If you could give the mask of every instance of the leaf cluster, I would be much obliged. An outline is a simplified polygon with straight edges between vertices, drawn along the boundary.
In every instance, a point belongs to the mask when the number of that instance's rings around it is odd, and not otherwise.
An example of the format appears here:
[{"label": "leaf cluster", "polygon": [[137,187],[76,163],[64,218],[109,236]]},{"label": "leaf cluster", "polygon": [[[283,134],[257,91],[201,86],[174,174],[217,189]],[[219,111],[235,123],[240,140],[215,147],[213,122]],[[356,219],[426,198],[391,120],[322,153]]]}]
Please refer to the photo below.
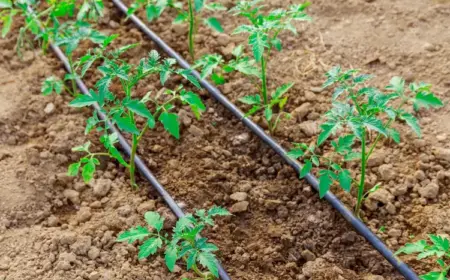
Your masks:
[{"label": "leaf cluster", "polygon": [[[177,15],[173,22],[174,24],[178,24],[185,23],[189,22],[189,8],[184,7],[183,3],[171,0],[137,0],[132,4],[131,4],[127,12],[127,16],[134,14],[138,10],[145,7],[146,15],[148,21],[152,21],[160,17],[163,12],[167,9],[173,9],[177,11]],[[193,9],[195,13],[199,13],[204,9],[212,11],[221,11],[226,10],[226,7],[219,3],[206,0],[194,0],[194,5]],[[223,28],[217,18],[213,17],[209,17],[205,19],[204,18],[203,23],[214,30],[220,32],[224,32]]]},{"label": "leaf cluster", "polygon": [[[143,242],[139,247],[138,259],[143,259],[155,254],[160,250],[164,250],[165,260],[166,266],[172,273],[178,260],[184,260],[187,270],[192,270],[203,279],[215,279],[219,277],[218,272],[218,261],[214,252],[219,250],[217,246],[212,243],[209,243],[207,238],[200,237],[201,232],[208,226],[214,226],[214,222],[213,218],[217,216],[227,216],[231,214],[224,208],[214,206],[207,211],[203,209],[195,211],[195,215],[189,214],[179,219],[174,227],[171,235],[163,232],[164,224],[164,218],[160,216],[157,212],[146,212],[145,217],[148,227],[137,226],[122,233],[118,236],[117,241],[132,243],[136,241]],[[209,272],[203,272],[199,270],[200,265]]]},{"label": "leaf cluster", "polygon": [[437,258],[436,262],[437,262],[441,270],[430,272],[420,276],[420,279],[425,280],[446,280],[450,266],[444,262],[450,258],[450,242],[447,238],[437,235],[428,235],[431,242],[431,244],[426,241],[428,240],[420,240],[416,242],[412,243],[408,243],[404,246],[399,249],[395,254],[414,254],[418,253],[417,259],[420,260],[427,258],[433,257]]}]

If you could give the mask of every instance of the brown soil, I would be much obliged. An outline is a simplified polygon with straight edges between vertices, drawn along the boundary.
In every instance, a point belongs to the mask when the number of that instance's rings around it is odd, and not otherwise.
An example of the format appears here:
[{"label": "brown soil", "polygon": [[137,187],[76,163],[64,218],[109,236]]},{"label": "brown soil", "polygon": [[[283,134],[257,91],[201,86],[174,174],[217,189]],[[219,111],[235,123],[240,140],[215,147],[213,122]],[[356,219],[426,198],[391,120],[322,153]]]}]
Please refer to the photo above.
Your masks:
[{"label": "brown soil", "polygon": [[[140,191],[131,191],[124,170],[115,163],[105,162],[94,183],[86,185],[78,178],[66,177],[67,165],[78,157],[69,150],[88,139],[83,135],[84,123],[90,111],[69,109],[69,96],[44,97],[39,94],[41,82],[51,74],[62,77],[64,73],[58,61],[50,55],[45,56],[28,51],[21,62],[13,52],[14,38],[1,40],[0,126],[0,219],[0,279],[182,279],[181,272],[171,276],[163,266],[163,258],[155,257],[138,263],[135,246],[114,243],[117,233],[130,226],[143,223],[142,212],[155,209],[173,221],[170,211],[143,180]],[[234,118],[204,92],[204,99],[208,109],[201,121],[195,121],[193,116],[185,116],[181,140],[177,142],[159,129],[148,134],[138,151],[168,191],[189,211],[215,204],[231,208],[235,202],[229,196],[236,192],[246,192],[249,208],[221,222],[206,235],[221,248],[220,259],[233,279],[402,279],[326,202],[320,200],[310,187],[297,179],[293,171]],[[305,26],[301,37],[284,36],[285,51],[275,55],[270,66],[270,85],[293,81],[297,84],[291,93],[288,110],[299,114],[280,127],[277,137],[288,148],[290,141],[315,141],[320,114],[330,106],[329,92],[319,92],[323,74],[333,64],[359,68],[376,75],[375,84],[384,87],[391,76],[402,75],[409,80],[423,80],[434,84],[436,93],[447,101],[450,96],[450,33],[450,3],[427,1],[326,1],[316,0],[310,10],[315,22]],[[423,237],[428,233],[450,234],[448,218],[450,152],[448,143],[450,111],[447,107],[433,112],[419,112],[424,136],[420,141],[410,133],[404,133],[401,145],[384,144],[374,158],[369,173],[371,183],[381,181],[385,185],[369,202],[365,210],[365,219],[374,232],[384,225],[386,231],[379,234],[393,250],[411,239]],[[141,42],[141,46],[130,53],[135,61],[154,47],[130,23],[116,28],[121,16],[111,6],[100,28],[103,32],[121,34],[118,44]],[[198,38],[199,54],[218,51],[228,57],[233,45],[243,39],[215,34],[201,28]],[[167,15],[150,26],[178,51],[187,56],[185,37],[177,27],[168,28],[171,18]],[[242,77],[233,76],[222,91],[233,101],[252,90],[252,86]],[[404,258],[419,274],[428,271],[435,265]],[[229,33],[236,24],[233,17],[223,16],[225,30]],[[286,1],[270,1],[272,7],[284,6]],[[340,194],[351,207],[353,203],[349,195]],[[140,91],[151,89],[154,85],[146,84]],[[306,102],[312,104],[302,109],[296,109]],[[105,191],[94,195],[93,188]],[[88,138],[95,143],[95,135]],[[93,75],[87,82],[94,82]]]}]

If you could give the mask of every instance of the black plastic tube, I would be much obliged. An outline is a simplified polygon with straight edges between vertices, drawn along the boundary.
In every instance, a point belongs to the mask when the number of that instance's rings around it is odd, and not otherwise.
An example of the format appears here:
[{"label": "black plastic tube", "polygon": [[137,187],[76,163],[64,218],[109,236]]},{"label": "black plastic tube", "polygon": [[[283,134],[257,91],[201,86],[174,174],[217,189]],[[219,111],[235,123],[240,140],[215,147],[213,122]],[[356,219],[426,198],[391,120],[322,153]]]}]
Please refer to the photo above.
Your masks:
[{"label": "black plastic tube", "polygon": [[[407,280],[419,280],[417,274],[406,264],[396,257],[394,253],[359,219],[329,190],[324,197],[356,230],[360,234],[387,260],[392,264],[394,268],[400,272]],[[221,104],[225,107],[265,143],[271,148],[289,165],[299,174],[303,165],[288,157],[286,151],[273,138],[268,135],[256,124],[248,118],[245,118],[245,114],[241,111],[220,92],[219,90],[204,79],[202,79],[197,71],[192,70],[192,74],[199,80],[201,85]],[[147,25],[140,20],[136,15],[130,15],[130,20],[147,36],[160,48],[171,57],[177,60],[178,64],[185,69],[191,69],[189,63],[185,60],[176,52],[165,43],[162,39],[149,29]],[[303,178],[317,191],[319,190],[319,182],[315,176],[310,173]],[[125,15],[128,9],[121,0],[111,0]]]},{"label": "black plastic tube", "polygon": [[[165,189],[156,178],[137,154],[135,158],[135,163],[138,170],[150,183],[156,190],[177,217],[181,218],[185,216],[184,212],[182,210],[172,197]],[[111,123],[107,120],[107,125],[112,132],[117,134],[118,136],[119,143],[123,151],[129,156],[131,155],[131,147],[127,141],[116,127]],[[51,48],[57,57],[62,61],[67,72],[71,73],[69,63],[67,58],[59,47],[51,43]],[[84,83],[81,79],[77,78],[76,81],[77,85],[82,93],[85,95],[90,95],[88,89]],[[220,278],[224,280],[231,280],[231,279],[220,263],[218,265]],[[106,120],[105,116],[100,110],[100,108],[96,102],[93,106],[97,112],[101,120]]]}]

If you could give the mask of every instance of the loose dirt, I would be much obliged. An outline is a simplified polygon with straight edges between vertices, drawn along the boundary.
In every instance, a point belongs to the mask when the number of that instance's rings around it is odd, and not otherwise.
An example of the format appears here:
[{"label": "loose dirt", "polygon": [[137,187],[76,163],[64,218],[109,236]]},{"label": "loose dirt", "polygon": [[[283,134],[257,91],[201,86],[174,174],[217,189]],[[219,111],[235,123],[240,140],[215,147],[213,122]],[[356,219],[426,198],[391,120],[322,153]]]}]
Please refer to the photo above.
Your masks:
[{"label": "loose dirt", "polygon": [[[13,52],[14,38],[1,40],[0,125],[0,231],[0,280],[25,279],[182,279],[183,270],[172,275],[166,270],[160,256],[137,262],[136,246],[115,243],[114,239],[120,231],[143,222],[144,211],[157,210],[173,223],[175,218],[144,180],[139,182],[141,189],[135,192],[130,189],[124,169],[112,162],[104,162],[93,183],[86,185],[80,179],[65,176],[67,166],[78,157],[69,149],[88,140],[97,143],[95,135],[84,136],[84,121],[92,112],[68,108],[69,96],[44,97],[39,94],[41,82],[49,75],[64,76],[61,66],[55,58],[28,51],[21,62]],[[320,200],[310,187],[297,179],[293,171],[217,103],[202,92],[208,110],[199,122],[189,113],[183,113],[182,140],[176,141],[160,129],[148,133],[139,151],[157,177],[186,211],[220,205],[235,211],[235,216],[218,221],[220,225],[205,233],[221,250],[219,257],[233,279],[403,279],[325,202]],[[330,107],[330,93],[318,89],[323,81],[323,73],[334,64],[358,68],[376,75],[375,84],[384,87],[393,75],[402,75],[408,80],[422,80],[434,84],[435,92],[447,102],[450,96],[450,3],[427,1],[319,1],[314,2],[310,10],[315,22],[300,27],[305,31],[298,37],[283,35],[285,51],[275,55],[270,66],[270,86],[292,81],[297,83],[290,95],[288,111],[296,112],[294,118],[282,124],[276,136],[287,148],[291,141],[315,141],[320,114]],[[382,182],[384,187],[366,205],[364,218],[375,233],[383,226],[387,229],[377,234],[394,250],[406,242],[423,237],[428,233],[450,234],[448,219],[450,148],[448,143],[450,110],[448,106],[439,110],[418,113],[425,134],[422,140],[405,131],[400,146],[384,143],[372,161],[368,175],[371,183]],[[130,24],[121,23],[122,16],[110,5],[100,31],[120,34],[118,45],[141,41],[141,45],[128,55],[137,61],[154,46]],[[201,27],[198,38],[199,54],[217,52],[229,57],[232,48],[243,39],[213,33]],[[171,17],[167,15],[149,26],[178,51],[187,56],[186,37],[179,27],[170,27]],[[244,78],[236,75],[221,89],[232,101],[254,90]],[[404,258],[419,274],[428,271],[435,265]],[[234,18],[228,15],[221,18],[228,34],[236,24]],[[156,82],[140,86],[137,95],[156,88]],[[349,195],[338,193],[350,208],[354,202]],[[270,1],[271,8],[285,6],[287,1]],[[92,74],[87,81],[91,85],[96,79]],[[237,203],[241,198],[248,203]]]}]

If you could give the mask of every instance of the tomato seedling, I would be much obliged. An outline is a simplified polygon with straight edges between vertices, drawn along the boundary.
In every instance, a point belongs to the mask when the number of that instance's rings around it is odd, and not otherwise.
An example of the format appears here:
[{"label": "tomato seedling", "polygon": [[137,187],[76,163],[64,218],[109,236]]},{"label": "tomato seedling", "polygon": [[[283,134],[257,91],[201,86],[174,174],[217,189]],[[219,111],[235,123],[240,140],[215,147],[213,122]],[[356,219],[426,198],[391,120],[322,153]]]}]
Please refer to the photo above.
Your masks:
[{"label": "tomato seedling", "polygon": [[[360,74],[354,69],[343,71],[340,66],[336,66],[326,74],[327,80],[322,87],[326,88],[336,84],[332,99],[332,109],[325,114],[326,122],[321,125],[321,131],[315,144],[307,145],[303,143],[294,143],[294,148],[287,154],[293,159],[303,158],[305,161],[299,177],[303,177],[312,170],[313,165],[317,167],[322,166],[327,168],[319,170],[319,193],[321,198],[325,195],[334,182],[338,182],[342,189],[349,192],[352,185],[357,185],[357,201],[354,213],[359,216],[362,203],[369,193],[375,191],[379,186],[378,184],[368,192],[365,192],[367,162],[382,138],[391,139],[396,143],[400,143],[400,133],[392,125],[397,122],[404,122],[421,138],[421,132],[418,120],[409,112],[404,109],[405,105],[412,104],[414,109],[444,106],[441,100],[432,93],[430,84],[422,83],[411,83],[405,88],[405,80],[399,77],[393,77],[384,92],[378,88],[365,86],[366,82],[370,80],[373,76],[365,74]],[[315,152],[322,145],[334,134],[341,130],[345,134],[330,142],[335,152],[333,157],[320,155]],[[358,159],[360,163],[360,176],[359,180],[351,174],[350,170],[344,168],[342,163]],[[395,105],[390,105],[395,101]]]},{"label": "tomato seedling", "polygon": [[[207,238],[199,237],[204,228],[208,226],[214,226],[213,218],[216,216],[227,216],[231,214],[226,210],[220,207],[213,207],[207,211],[205,210],[197,210],[194,215],[188,214],[178,220],[171,236],[163,231],[164,223],[164,218],[160,216],[157,212],[147,212],[144,216],[148,226],[147,227],[137,226],[118,235],[117,242],[127,242],[131,244],[136,241],[141,241],[143,245],[139,246],[138,259],[144,259],[155,254],[162,249],[164,249],[166,267],[173,273],[177,261],[182,260],[186,265],[187,271],[191,270],[197,275],[198,279],[216,279],[219,277],[218,268],[218,261],[214,253],[219,250],[217,246],[212,243],[209,243]],[[208,271],[202,271],[199,267],[202,267]]]},{"label": "tomato seedling", "polygon": [[[161,59],[157,51],[153,50],[135,66],[118,57],[124,52],[135,45],[129,45],[110,52],[102,53],[103,48],[98,48],[93,53],[89,53],[81,58],[77,65],[82,68],[82,76],[97,58],[102,60],[102,65],[97,68],[104,75],[96,84],[95,89],[90,89],[90,95],[77,95],[69,105],[73,107],[84,107],[97,104],[101,107],[100,111],[105,114],[107,120],[100,120],[96,113],[87,120],[86,134],[96,127],[98,131],[104,132],[100,139],[108,153],[100,155],[106,155],[117,160],[129,170],[131,185],[136,187],[135,170],[135,160],[138,144],[148,129],[154,129],[158,120],[163,125],[164,129],[178,140],[180,136],[178,115],[174,111],[177,107],[177,102],[189,105],[195,116],[200,119],[200,114],[206,110],[205,106],[198,95],[179,86],[174,89],[164,89],[156,94],[149,92],[142,98],[135,98],[134,90],[138,83],[153,74],[158,75],[161,84],[163,87],[171,75],[178,75],[192,83],[195,87],[200,88],[198,81],[191,75],[189,70],[175,68],[176,61],[170,58],[166,59]],[[91,153],[85,148],[74,148],[74,150],[87,153],[80,161],[69,166],[69,175],[76,176],[82,166],[82,175],[85,181],[89,182],[92,178],[98,161],[95,157],[100,154]],[[119,130],[132,135],[131,155],[127,163],[114,146],[117,141],[117,135],[107,133],[108,128],[107,121],[110,121],[117,126]],[[110,87],[114,81],[120,82],[121,91],[111,92]],[[145,119],[144,123],[139,129],[137,121],[137,117]],[[150,110],[149,105],[154,109],[153,114]]]},{"label": "tomato seedling", "polygon": [[178,14],[172,23],[177,24],[188,23],[188,42],[189,52],[192,59],[195,59],[195,36],[197,33],[199,21],[202,22],[207,26],[216,31],[222,33],[224,31],[218,19],[212,16],[202,20],[201,11],[205,9],[212,11],[221,11],[226,9],[221,3],[211,3],[207,0],[187,0],[187,9],[184,7],[182,2],[176,2],[172,0],[136,0],[130,7],[127,12],[128,17],[141,7],[145,7],[147,19],[150,21],[159,18],[165,9],[170,8],[175,9]]},{"label": "tomato seedling", "polygon": [[450,269],[450,264],[447,264],[450,259],[450,240],[442,236],[429,234],[428,236],[431,241],[431,245],[425,240],[420,240],[416,242],[412,243],[408,243],[404,246],[399,249],[395,254],[405,254],[409,255],[418,253],[417,260],[421,260],[426,258],[435,257],[438,259],[436,261],[440,268],[440,270],[427,273],[419,276],[423,280],[446,280]]},{"label": "tomato seedling", "polygon": [[[237,16],[241,16],[247,19],[251,23],[248,25],[239,25],[233,32],[233,34],[248,34],[248,44],[251,48],[254,58],[259,66],[260,79],[259,93],[255,95],[249,95],[240,99],[241,102],[253,106],[246,115],[251,115],[261,110],[264,110],[264,116],[267,121],[270,133],[274,133],[281,116],[290,116],[282,111],[287,101],[286,92],[293,86],[293,82],[280,86],[269,95],[268,93],[267,74],[267,65],[271,57],[271,53],[273,49],[280,51],[282,50],[282,43],[279,35],[284,31],[288,30],[297,35],[297,30],[293,23],[295,21],[310,21],[311,19],[304,11],[311,4],[308,2],[301,4],[291,5],[288,10],[281,9],[277,9],[265,14],[261,12],[263,6],[258,4],[262,0],[255,0],[251,1],[241,1],[229,11]],[[274,118],[274,112],[278,115]]]}]

